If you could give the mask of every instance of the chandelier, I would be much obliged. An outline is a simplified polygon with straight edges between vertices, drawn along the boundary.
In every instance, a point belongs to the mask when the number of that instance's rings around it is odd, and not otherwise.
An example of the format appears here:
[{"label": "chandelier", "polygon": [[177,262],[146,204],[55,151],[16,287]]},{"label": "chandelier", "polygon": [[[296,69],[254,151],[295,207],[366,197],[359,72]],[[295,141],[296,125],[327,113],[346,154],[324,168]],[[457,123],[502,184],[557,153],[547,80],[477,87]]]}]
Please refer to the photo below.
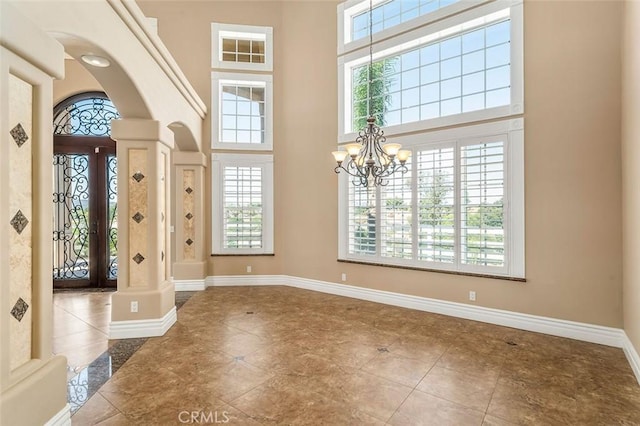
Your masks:
[{"label": "chandelier", "polygon": [[408,150],[402,150],[399,143],[387,143],[382,129],[376,125],[376,120],[371,109],[371,96],[373,61],[373,13],[372,0],[370,0],[369,9],[369,53],[368,76],[367,107],[368,118],[366,126],[359,132],[355,142],[344,146],[345,150],[332,151],[337,164],[334,170],[337,174],[343,170],[354,178],[352,182],[357,186],[384,186],[388,184],[388,178],[397,171],[404,174],[408,171],[406,163],[412,152]]}]

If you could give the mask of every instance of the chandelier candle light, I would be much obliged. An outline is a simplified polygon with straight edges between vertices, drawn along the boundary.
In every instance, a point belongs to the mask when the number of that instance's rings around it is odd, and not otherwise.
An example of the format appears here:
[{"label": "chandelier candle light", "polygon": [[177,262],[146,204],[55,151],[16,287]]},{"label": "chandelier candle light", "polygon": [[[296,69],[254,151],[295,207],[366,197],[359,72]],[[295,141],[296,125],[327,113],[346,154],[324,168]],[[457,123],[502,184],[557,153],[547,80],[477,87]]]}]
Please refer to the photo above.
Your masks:
[{"label": "chandelier candle light", "polygon": [[403,174],[407,172],[406,162],[412,154],[410,150],[401,150],[401,145],[397,143],[387,143],[382,129],[376,125],[374,115],[371,110],[371,94],[373,59],[373,37],[372,0],[370,0],[369,17],[369,56],[367,110],[369,115],[366,127],[360,130],[355,142],[344,146],[345,150],[332,151],[337,164],[334,172],[339,173],[343,170],[355,178],[352,183],[357,186],[384,186],[388,184],[387,178],[398,170]]}]

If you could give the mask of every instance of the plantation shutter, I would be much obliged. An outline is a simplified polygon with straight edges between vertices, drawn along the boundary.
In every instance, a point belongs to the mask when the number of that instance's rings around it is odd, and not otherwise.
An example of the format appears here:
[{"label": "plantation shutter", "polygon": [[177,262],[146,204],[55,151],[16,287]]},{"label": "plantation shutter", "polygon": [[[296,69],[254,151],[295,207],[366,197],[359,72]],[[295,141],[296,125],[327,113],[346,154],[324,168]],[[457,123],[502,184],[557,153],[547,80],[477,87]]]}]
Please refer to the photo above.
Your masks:
[{"label": "plantation shutter", "polygon": [[493,141],[484,143],[462,146],[460,154],[460,213],[461,263],[473,265],[502,267],[505,263],[504,190],[504,141]]}]

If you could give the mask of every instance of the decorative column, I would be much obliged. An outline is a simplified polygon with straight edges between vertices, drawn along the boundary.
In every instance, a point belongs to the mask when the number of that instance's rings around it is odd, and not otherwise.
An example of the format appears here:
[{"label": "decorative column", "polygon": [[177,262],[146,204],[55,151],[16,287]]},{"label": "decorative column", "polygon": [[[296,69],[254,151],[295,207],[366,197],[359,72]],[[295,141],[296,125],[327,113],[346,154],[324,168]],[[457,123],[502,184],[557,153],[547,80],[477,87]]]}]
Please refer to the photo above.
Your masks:
[{"label": "decorative column", "polygon": [[204,290],[207,267],[204,245],[204,185],[206,161],[206,156],[199,152],[174,152],[173,157],[175,184],[175,262],[173,266],[173,273],[174,283],[177,291],[185,291]]},{"label": "decorative column", "polygon": [[118,179],[118,290],[112,297],[112,321],[110,325],[110,338],[124,338],[161,336],[176,322],[175,296],[174,286],[170,279],[169,223],[170,189],[170,151],[173,146],[172,133],[155,120],[124,119],[112,121],[112,138],[117,141]]},{"label": "decorative column", "polygon": [[7,2],[0,2],[0,245],[1,249],[0,264],[0,424],[5,425],[59,423],[70,422],[70,411],[66,399],[66,358],[52,355],[52,326],[53,312],[52,289],[52,169],[53,147],[52,114],[53,78],[62,78],[64,74],[64,52],[62,46],[28,21]]}]

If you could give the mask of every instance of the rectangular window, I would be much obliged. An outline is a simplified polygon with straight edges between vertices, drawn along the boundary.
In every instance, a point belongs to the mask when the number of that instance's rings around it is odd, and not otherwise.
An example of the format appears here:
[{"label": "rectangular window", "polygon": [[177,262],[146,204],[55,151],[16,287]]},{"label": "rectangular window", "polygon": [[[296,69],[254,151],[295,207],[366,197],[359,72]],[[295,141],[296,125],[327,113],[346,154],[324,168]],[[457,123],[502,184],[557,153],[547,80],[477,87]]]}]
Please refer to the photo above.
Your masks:
[{"label": "rectangular window", "polygon": [[272,27],[266,27],[229,24],[212,23],[212,68],[271,72],[273,68],[273,44]]},{"label": "rectangular window", "polygon": [[345,174],[341,176],[342,193],[347,194],[348,212],[340,212],[341,228],[347,230],[348,238],[341,238],[341,259],[433,269],[514,277],[524,277],[523,190],[523,133],[521,119],[471,126],[464,129],[447,129],[428,135],[414,135],[392,140],[413,152],[407,173],[393,175],[384,186],[364,188],[353,184],[352,179]]},{"label": "rectangular window", "polygon": [[212,77],[212,137],[213,148],[230,149],[272,150],[272,77],[268,75],[238,74],[219,73],[213,72]]},{"label": "rectangular window", "polygon": [[222,60],[226,62],[262,63],[265,62],[265,40],[253,40],[229,38],[222,37]]},{"label": "rectangular window", "polygon": [[339,109],[340,143],[352,140],[359,129],[363,127],[370,113],[384,126],[386,134],[398,134],[508,116],[523,113],[522,4],[506,7],[504,2],[494,2],[450,16],[443,20],[396,35],[374,44],[373,66],[369,67],[369,49],[363,48],[339,57]]},{"label": "rectangular window", "polygon": [[351,32],[349,41],[354,41],[368,36],[370,20],[373,21],[373,32],[374,34],[402,23],[426,14],[431,13],[457,2],[458,0],[391,0],[383,3],[373,8],[372,13],[370,18],[369,9],[350,16],[350,21]]},{"label": "rectangular window", "polygon": [[368,102],[376,109],[379,122],[392,126],[511,104],[510,89],[510,20],[503,20],[441,40],[428,43],[415,49],[375,62],[372,71],[373,82],[371,93],[367,93],[368,81],[368,64],[352,69],[352,86],[353,130],[361,128],[368,115],[367,107]]},{"label": "rectangular window", "polygon": [[214,218],[213,241],[213,254],[273,254],[273,156],[258,154],[214,154],[212,179],[214,191],[213,202],[213,210],[218,219]]}]

